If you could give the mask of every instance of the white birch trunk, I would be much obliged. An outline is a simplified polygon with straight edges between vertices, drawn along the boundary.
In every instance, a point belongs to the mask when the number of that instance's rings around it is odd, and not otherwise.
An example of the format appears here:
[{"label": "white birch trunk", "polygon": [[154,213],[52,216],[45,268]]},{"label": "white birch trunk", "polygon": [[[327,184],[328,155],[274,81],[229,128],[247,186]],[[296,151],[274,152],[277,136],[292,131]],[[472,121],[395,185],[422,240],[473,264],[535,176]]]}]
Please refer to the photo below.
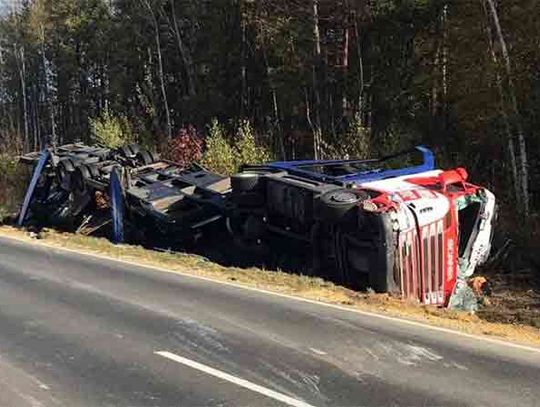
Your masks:
[{"label": "white birch trunk", "polygon": [[24,124],[24,149],[28,150],[30,146],[29,139],[29,121],[27,100],[26,81],[26,64],[24,48],[21,46],[18,53],[20,58],[19,76],[22,93],[23,110]]},{"label": "white birch trunk", "polygon": [[165,113],[167,130],[167,135],[168,139],[172,139],[172,127],[168,102],[164,77],[163,64],[161,48],[161,44],[158,21],[153,11],[151,6],[147,0],[142,0],[149,12],[151,17],[154,30],[154,34],[155,38],[156,48],[158,59],[158,74],[160,82],[160,88],[162,95]]},{"label": "white birch trunk", "polygon": [[45,30],[42,24],[40,28],[41,32],[41,51],[42,61],[45,83],[45,95],[49,112],[51,123],[51,142],[53,146],[56,146],[58,141],[56,130],[56,122],[55,117],[54,106],[50,92],[50,88],[51,88],[49,80],[50,80],[45,51]]},{"label": "white birch trunk", "polygon": [[358,105],[357,112],[363,124],[365,123],[364,116],[364,89],[365,85],[364,78],[363,55],[359,28],[358,27],[358,17],[355,13],[354,24],[356,38],[358,62],[359,66],[358,93]]},{"label": "white birch trunk", "polygon": [[515,118],[515,125],[517,132],[519,159],[520,187],[524,214],[528,217],[529,211],[529,182],[528,167],[527,150],[525,137],[521,122],[514,85],[511,67],[511,63],[507,45],[502,30],[496,6],[493,0],[486,0],[495,28],[496,35],[500,46],[507,78],[508,86],[508,91],[511,105]]},{"label": "white birch trunk", "polygon": [[319,0],[312,0],[313,33],[315,60],[315,62],[312,68],[313,76],[313,88],[315,96],[315,111],[316,119],[313,128],[314,128],[313,141],[313,147],[314,159],[318,159],[320,155],[320,139],[321,135],[320,122],[320,107],[321,101],[317,76],[320,69],[321,59],[321,44],[319,26],[319,17],[318,8]]},{"label": "white birch trunk", "polygon": [[183,40],[181,34],[176,16],[175,7],[175,0],[170,0],[172,16],[174,31],[180,55],[182,59],[187,79],[187,86],[189,95],[192,96],[196,95],[195,78],[193,63],[191,56],[189,52],[186,48]]},{"label": "white birch trunk", "polygon": [[[503,120],[506,137],[506,141],[510,162],[514,191],[514,196],[517,202],[518,206],[522,207],[520,175],[518,171],[514,142],[511,125],[509,120],[501,76],[498,70],[496,70],[496,83],[499,95],[499,110]],[[488,39],[490,55],[495,67],[499,67],[499,61],[494,48],[493,37],[491,26],[488,24],[486,31]],[[487,20],[489,21],[489,17],[484,0],[481,0]]]}]

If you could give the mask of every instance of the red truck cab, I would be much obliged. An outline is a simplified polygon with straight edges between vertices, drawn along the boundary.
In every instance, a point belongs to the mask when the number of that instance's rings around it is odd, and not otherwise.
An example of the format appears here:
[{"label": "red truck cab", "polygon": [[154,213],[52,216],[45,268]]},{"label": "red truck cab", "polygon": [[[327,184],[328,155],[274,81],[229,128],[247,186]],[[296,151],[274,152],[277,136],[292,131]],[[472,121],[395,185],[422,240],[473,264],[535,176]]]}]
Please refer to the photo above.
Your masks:
[{"label": "red truck cab", "polygon": [[[447,171],[430,170],[413,174],[366,181],[356,180],[351,183],[339,185],[285,171],[259,167],[248,169],[232,177],[233,197],[236,206],[232,212],[236,227],[230,228],[233,234],[258,243],[294,239],[307,243],[311,248],[314,269],[316,274],[352,288],[370,288],[378,292],[398,292],[405,298],[415,299],[424,304],[448,306],[456,289],[465,284],[478,265],[485,261],[489,253],[495,212],[495,197],[491,192],[468,182],[468,173],[462,168]],[[279,239],[268,239],[269,235],[278,235]],[[282,250],[283,246],[278,246],[273,251]]]},{"label": "red truck cab", "polygon": [[445,171],[437,170],[409,177],[402,177],[363,184],[358,187],[380,192],[379,196],[372,200],[373,206],[369,201],[363,203],[363,210],[390,213],[396,233],[395,280],[403,296],[409,298],[418,298],[423,304],[448,305],[458,282],[462,283],[474,273],[475,268],[486,260],[489,254],[495,214],[495,198],[491,192],[468,182],[468,173],[462,168]]}]

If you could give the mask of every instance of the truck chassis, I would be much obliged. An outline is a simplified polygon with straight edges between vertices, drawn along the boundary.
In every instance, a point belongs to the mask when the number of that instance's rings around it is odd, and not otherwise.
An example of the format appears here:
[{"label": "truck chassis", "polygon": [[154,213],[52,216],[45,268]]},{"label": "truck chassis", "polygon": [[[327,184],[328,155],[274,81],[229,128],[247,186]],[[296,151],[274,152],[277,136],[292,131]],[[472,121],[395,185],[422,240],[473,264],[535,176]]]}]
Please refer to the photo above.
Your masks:
[{"label": "truck chassis", "polygon": [[[254,166],[244,166],[238,174],[226,177],[212,173],[195,163],[187,167],[160,158],[154,153],[133,144],[114,150],[75,143],[25,155],[20,160],[34,167],[34,173],[18,218],[19,225],[36,223],[68,226],[81,233],[94,233],[107,228],[113,241],[156,239],[158,235],[181,247],[189,241],[202,238],[209,225],[217,224],[230,235],[236,249],[249,253],[280,251],[285,242],[296,242],[295,248],[308,254],[311,273],[355,289],[370,288],[378,292],[394,292],[423,303],[444,306],[454,304],[478,265],[485,261],[489,253],[495,215],[495,199],[488,190],[468,183],[466,171],[460,168],[448,171],[437,170],[432,152],[423,147],[378,159],[276,162]],[[407,166],[394,164],[414,159],[421,161]]]}]

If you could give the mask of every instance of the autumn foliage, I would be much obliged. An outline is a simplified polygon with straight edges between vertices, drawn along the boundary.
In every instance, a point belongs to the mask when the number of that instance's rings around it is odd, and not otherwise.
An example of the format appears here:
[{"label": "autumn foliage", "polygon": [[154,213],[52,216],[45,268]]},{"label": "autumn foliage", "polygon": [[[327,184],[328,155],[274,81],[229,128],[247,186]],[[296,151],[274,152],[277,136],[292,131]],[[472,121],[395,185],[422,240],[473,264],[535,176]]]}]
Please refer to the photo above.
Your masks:
[{"label": "autumn foliage", "polygon": [[163,156],[168,159],[184,166],[186,166],[201,159],[203,150],[203,142],[202,138],[194,126],[191,125],[181,128],[173,138],[169,140],[163,152]]}]

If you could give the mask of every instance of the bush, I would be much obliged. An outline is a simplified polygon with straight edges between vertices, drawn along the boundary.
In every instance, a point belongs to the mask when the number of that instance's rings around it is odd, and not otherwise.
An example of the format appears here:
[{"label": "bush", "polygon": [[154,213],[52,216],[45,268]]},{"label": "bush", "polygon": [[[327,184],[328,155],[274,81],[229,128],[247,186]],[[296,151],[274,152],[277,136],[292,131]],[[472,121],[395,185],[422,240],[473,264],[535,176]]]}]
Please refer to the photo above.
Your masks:
[{"label": "bush", "polygon": [[[24,150],[23,142],[24,138],[23,134],[20,133],[14,130],[5,130],[0,133],[0,157],[3,161],[7,155],[16,156],[23,154]],[[0,165],[4,165],[4,163],[0,164]]]},{"label": "bush", "polygon": [[17,159],[12,154],[0,154],[0,223],[5,216],[17,211],[18,206],[24,195],[26,185],[27,175],[26,167],[18,163]]},{"label": "bush", "polygon": [[266,147],[257,145],[253,130],[248,120],[240,121],[237,128],[236,134],[231,143],[228,139],[225,130],[215,118],[209,127],[209,133],[206,142],[206,150],[203,156],[202,164],[209,169],[215,172],[225,175],[229,175],[237,171],[242,164],[257,164],[270,161],[272,156],[270,152]]},{"label": "bush", "polygon": [[234,149],[237,169],[241,164],[258,164],[267,162],[271,160],[271,153],[266,147],[257,146],[252,127],[248,120],[241,120],[238,126],[236,139],[234,145]]},{"label": "bush", "polygon": [[327,159],[364,159],[371,158],[370,156],[372,152],[369,129],[364,127],[359,117],[356,116],[351,122],[346,132],[342,136],[337,139],[332,140],[328,142],[324,141],[322,142],[323,148],[323,156]]},{"label": "bush", "polygon": [[190,126],[180,129],[176,136],[168,141],[163,154],[165,158],[180,164],[183,166],[187,166],[194,162],[199,161],[202,156],[202,150],[203,142],[195,127],[190,125]]},{"label": "bush", "polygon": [[213,119],[211,123],[208,127],[208,135],[206,139],[206,148],[201,164],[210,170],[223,175],[228,175],[234,173],[236,170],[236,162],[234,150],[228,141],[223,126],[219,123],[217,119]]},{"label": "bush", "polygon": [[105,147],[113,149],[129,143],[133,141],[133,139],[127,119],[121,116],[117,116],[110,112],[109,109],[105,109],[98,118],[90,119],[91,137],[93,142]]}]

